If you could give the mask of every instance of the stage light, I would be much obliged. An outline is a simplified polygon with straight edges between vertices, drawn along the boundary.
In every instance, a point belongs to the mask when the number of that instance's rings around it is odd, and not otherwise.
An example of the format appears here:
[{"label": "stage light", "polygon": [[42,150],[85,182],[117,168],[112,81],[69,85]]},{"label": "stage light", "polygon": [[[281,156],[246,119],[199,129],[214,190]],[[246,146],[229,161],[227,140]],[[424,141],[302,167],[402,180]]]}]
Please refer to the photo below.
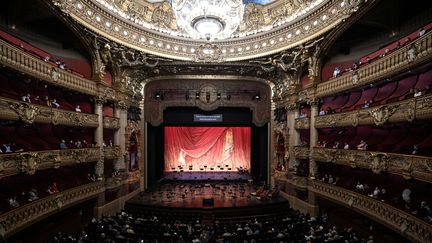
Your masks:
[{"label": "stage light", "polygon": [[259,94],[255,94],[255,97],[254,95],[253,100],[260,100],[260,98],[261,98]]},{"label": "stage light", "polygon": [[196,92],[195,98],[198,99],[200,99],[200,93],[198,92]]},{"label": "stage light", "polygon": [[217,93],[217,99],[220,100],[221,98],[221,94],[219,93]]},{"label": "stage light", "polygon": [[161,94],[160,93],[156,93],[154,97],[156,98],[154,99],[160,99],[161,98]]}]

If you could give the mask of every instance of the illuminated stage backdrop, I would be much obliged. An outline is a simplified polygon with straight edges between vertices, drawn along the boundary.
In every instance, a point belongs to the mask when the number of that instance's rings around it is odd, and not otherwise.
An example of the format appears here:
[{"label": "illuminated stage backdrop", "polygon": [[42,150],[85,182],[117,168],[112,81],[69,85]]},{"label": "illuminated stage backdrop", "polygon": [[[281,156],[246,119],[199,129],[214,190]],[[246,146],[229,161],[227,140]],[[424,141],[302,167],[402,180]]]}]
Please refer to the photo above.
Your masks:
[{"label": "illuminated stage backdrop", "polygon": [[250,169],[250,159],[251,131],[250,127],[165,127],[165,171],[168,172],[179,169],[180,165],[185,172],[190,171],[199,171],[207,166],[206,171],[211,172],[210,168],[214,168],[215,173],[219,171],[221,166],[226,172],[228,167],[233,171],[238,171],[239,167]]}]

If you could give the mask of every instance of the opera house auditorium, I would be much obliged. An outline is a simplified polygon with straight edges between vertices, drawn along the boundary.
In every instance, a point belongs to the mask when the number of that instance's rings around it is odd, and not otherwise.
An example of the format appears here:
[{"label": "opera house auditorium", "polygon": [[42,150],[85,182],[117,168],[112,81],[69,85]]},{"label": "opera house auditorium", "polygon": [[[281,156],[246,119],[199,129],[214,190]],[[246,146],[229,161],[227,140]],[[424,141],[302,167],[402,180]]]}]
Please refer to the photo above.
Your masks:
[{"label": "opera house auditorium", "polygon": [[432,1],[378,0],[2,0],[0,11],[0,243],[267,243],[312,242],[371,243],[432,242]]}]

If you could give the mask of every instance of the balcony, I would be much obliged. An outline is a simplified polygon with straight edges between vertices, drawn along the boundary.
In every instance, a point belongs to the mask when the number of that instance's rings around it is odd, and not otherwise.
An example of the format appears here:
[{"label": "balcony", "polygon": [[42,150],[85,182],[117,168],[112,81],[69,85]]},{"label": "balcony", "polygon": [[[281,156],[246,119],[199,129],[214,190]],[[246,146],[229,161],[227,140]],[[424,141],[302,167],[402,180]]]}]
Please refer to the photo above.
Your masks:
[{"label": "balcony", "polygon": [[118,159],[121,155],[120,146],[106,146],[108,147],[104,147],[104,158],[107,159]]},{"label": "balcony", "polygon": [[308,118],[298,118],[296,119],[295,120],[295,129],[309,129],[310,127],[310,119]]},{"label": "balcony", "polygon": [[411,122],[416,119],[419,120],[432,118],[432,95],[426,95],[380,106],[352,111],[320,116],[316,116],[316,122],[315,126],[316,128],[356,126],[361,125],[382,125],[388,122],[394,123],[397,122]]},{"label": "balcony", "polygon": [[416,242],[432,242],[432,226],[408,213],[398,209],[376,199],[345,189],[318,181],[309,181],[309,185],[308,187],[309,191],[313,192],[323,197],[359,212],[389,227],[395,231],[401,233],[411,241]]},{"label": "balcony", "polygon": [[[360,68],[353,72],[350,72],[326,82],[321,83],[317,87],[317,97],[323,97],[338,93],[355,88],[361,87],[374,82],[388,78],[419,65],[428,62],[432,59],[432,32],[428,32],[423,36],[417,39],[388,55]],[[416,48],[416,57],[411,61],[408,60],[407,55],[408,50],[410,49],[412,44],[414,44]],[[358,75],[355,77],[355,73]]]},{"label": "balcony", "polygon": [[5,236],[7,237],[15,233],[29,225],[50,215],[58,212],[62,210],[62,208],[66,208],[85,200],[95,197],[100,193],[104,191],[103,182],[94,182],[63,191],[32,202],[21,207],[15,209],[4,214],[0,215],[0,223],[2,223],[5,231]]},{"label": "balcony", "polygon": [[104,116],[103,119],[103,127],[107,129],[114,129],[116,130],[120,128],[120,119],[115,117]]},{"label": "balcony", "polygon": [[0,154],[0,178],[15,175],[20,173],[33,174],[39,170],[62,167],[79,163],[84,163],[98,161],[99,157],[99,147],[95,147],[93,148],[71,149],[40,151],[36,151],[17,153]]},{"label": "balcony", "polygon": [[428,157],[400,154],[369,151],[336,149],[315,147],[314,146],[312,156],[315,161],[327,162],[354,167],[360,167],[358,168],[368,169],[377,174],[384,172],[402,176],[406,179],[414,179],[432,183],[432,157]]},{"label": "balcony", "polygon": [[309,159],[309,147],[299,146],[294,146],[294,155],[296,159]]},{"label": "balcony", "polygon": [[11,99],[0,97],[0,119],[7,120],[21,120],[26,123],[30,124],[34,122],[41,123],[46,123],[56,125],[76,126],[91,127],[98,127],[98,115],[95,114],[83,113],[65,110],[39,105],[29,103]]},{"label": "balcony", "polygon": [[51,83],[55,85],[63,86],[63,87],[81,92],[86,94],[95,95],[97,94],[97,87],[95,82],[65,71],[50,64],[12,45],[5,41],[0,39],[0,64],[16,70],[20,72]]}]

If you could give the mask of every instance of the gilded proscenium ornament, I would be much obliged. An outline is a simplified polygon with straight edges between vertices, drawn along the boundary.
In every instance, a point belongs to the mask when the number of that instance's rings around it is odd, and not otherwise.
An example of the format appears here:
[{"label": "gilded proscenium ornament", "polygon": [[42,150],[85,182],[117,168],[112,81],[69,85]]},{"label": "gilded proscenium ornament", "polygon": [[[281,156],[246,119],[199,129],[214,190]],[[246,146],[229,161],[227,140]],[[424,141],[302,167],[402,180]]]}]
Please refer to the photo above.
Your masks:
[{"label": "gilded proscenium ornament", "polygon": [[376,107],[364,108],[357,110],[332,114],[317,116],[315,125],[317,128],[332,127],[354,126],[355,127],[359,125],[382,125],[391,122],[391,123],[398,122],[412,122],[415,120],[422,120],[432,118],[432,95],[423,95],[423,96],[412,98],[405,100]]},{"label": "gilded proscenium ornament", "polygon": [[403,176],[406,179],[415,179],[428,182],[432,182],[432,157],[428,157],[391,153],[386,153],[375,151],[367,151],[353,150],[337,149],[314,147],[312,155],[313,159],[317,161],[326,162],[355,167],[366,169],[368,169],[375,173],[389,173]]},{"label": "gilded proscenium ornament", "polygon": [[121,153],[120,146],[108,146],[103,148],[104,152],[104,158],[107,159],[116,159],[120,157],[121,155]]},{"label": "gilded proscenium ornament", "polygon": [[300,159],[309,159],[309,156],[310,152],[309,147],[299,146],[294,146],[294,154],[295,158]]},{"label": "gilded proscenium ornament", "polygon": [[37,107],[33,105],[27,104],[29,103],[19,102],[9,102],[9,107],[16,112],[20,120],[21,120],[26,123],[31,124],[35,121],[36,117],[40,114],[40,109]]},{"label": "gilded proscenium ornament", "polygon": [[0,216],[0,224],[2,224],[5,232],[5,236],[8,237],[17,232],[23,229],[27,226],[57,211],[60,207],[64,207],[75,204],[78,202],[87,200],[97,196],[99,194],[104,191],[103,182],[93,182],[95,183],[90,183],[73,188],[50,195],[26,204],[14,210],[11,210],[5,213]]},{"label": "gilded proscenium ornament", "polygon": [[313,181],[309,181],[308,186],[309,191],[317,194],[322,197],[329,199],[340,204],[345,205],[358,212],[367,215],[367,216],[380,222],[394,230],[400,232],[412,242],[432,242],[432,225],[426,222],[407,211],[403,211],[392,206],[380,200],[377,200],[368,196],[330,184],[315,180]]},{"label": "gilded proscenium ornament", "polygon": [[310,127],[310,119],[306,117],[304,118],[299,118],[295,119],[295,129],[309,129]]},{"label": "gilded proscenium ornament", "polygon": [[41,170],[51,168],[58,168],[61,166],[71,165],[84,162],[93,162],[98,160],[99,156],[98,152],[99,148],[85,148],[81,149],[70,149],[58,150],[38,151],[15,153],[6,153],[0,154],[0,178],[21,173],[34,174],[37,170]]},{"label": "gilded proscenium ornament", "polygon": [[[263,10],[264,18],[267,22],[259,30],[259,35],[254,35],[255,31],[240,29],[240,33],[233,38],[217,41],[224,53],[225,61],[233,61],[244,60],[259,56],[266,56],[298,45],[309,40],[313,39],[334,28],[361,6],[369,7],[375,1],[353,1],[343,4],[337,0],[324,0],[321,4],[303,8],[292,7],[288,8],[284,1],[278,1]],[[200,40],[186,39],[180,36],[177,30],[157,26],[152,23],[160,23],[160,21],[152,22],[151,17],[154,8],[149,7],[149,11],[145,11],[147,18],[141,18],[134,14],[128,13],[114,6],[108,7],[104,5],[113,3],[104,0],[102,5],[91,0],[53,0],[53,3],[65,13],[87,28],[99,33],[110,40],[138,49],[145,52],[179,60],[185,60],[194,61],[197,48],[206,41]],[[290,9],[296,11],[302,9],[296,17],[284,15],[280,12],[281,8],[286,8],[286,12]],[[284,16],[289,19],[283,20],[275,16]],[[155,26],[151,29],[145,28],[148,24]],[[138,2],[136,1],[128,1],[125,3]],[[110,10],[115,8],[117,13]],[[272,17],[266,17],[269,13]],[[275,24],[274,20],[281,24]],[[151,4],[148,6],[156,6]]]}]

